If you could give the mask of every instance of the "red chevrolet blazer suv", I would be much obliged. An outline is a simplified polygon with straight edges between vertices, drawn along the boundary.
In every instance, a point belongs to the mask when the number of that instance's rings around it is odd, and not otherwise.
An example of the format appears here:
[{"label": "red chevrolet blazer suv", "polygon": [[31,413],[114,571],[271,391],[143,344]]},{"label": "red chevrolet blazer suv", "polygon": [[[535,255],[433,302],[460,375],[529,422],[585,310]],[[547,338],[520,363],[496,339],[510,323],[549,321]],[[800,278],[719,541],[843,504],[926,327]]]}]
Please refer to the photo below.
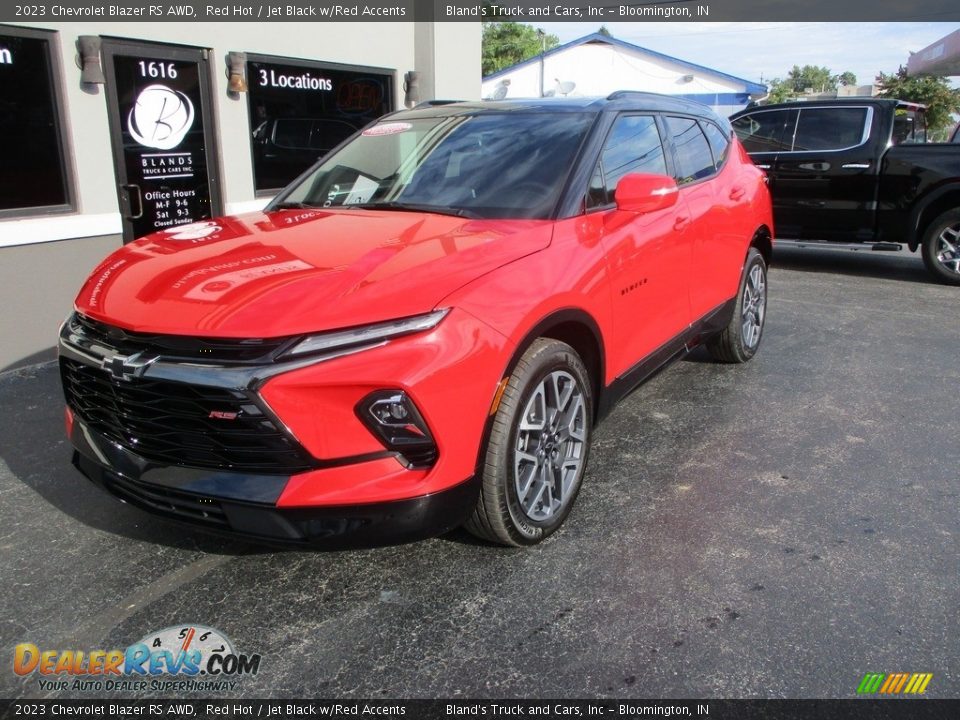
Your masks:
[{"label": "red chevrolet blazer suv", "polygon": [[745,362],[756,353],[763,332],[773,228],[765,177],[748,158],[726,120],[695,102],[649,94],[620,91],[606,98],[430,103],[388,115],[343,143],[282,191],[262,212],[172,227],[127,244],[97,267],[81,289],[58,342],[68,431],[78,469],[123,502],[173,518],[265,540],[374,543],[435,535],[460,525],[486,540],[514,546],[538,543],[558,528],[570,512],[585,475],[593,426],[617,400],[661,367],[703,343],[720,362]]}]

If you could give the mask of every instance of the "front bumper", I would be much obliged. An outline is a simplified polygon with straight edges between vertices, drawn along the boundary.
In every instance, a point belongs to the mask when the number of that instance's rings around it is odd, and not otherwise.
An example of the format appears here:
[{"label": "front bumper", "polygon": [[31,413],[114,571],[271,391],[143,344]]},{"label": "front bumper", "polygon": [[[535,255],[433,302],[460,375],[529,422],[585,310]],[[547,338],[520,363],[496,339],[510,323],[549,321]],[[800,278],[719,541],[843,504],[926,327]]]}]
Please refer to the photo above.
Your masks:
[{"label": "front bumper", "polygon": [[170,466],[156,466],[91,431],[81,419],[74,417],[70,432],[75,449],[72,462],[86,477],[121,501],[150,512],[217,532],[225,532],[265,541],[289,543],[321,542],[328,544],[372,545],[413,540],[441,534],[463,524],[476,504],[480,484],[470,480],[433,494],[387,502],[321,507],[276,507],[276,502],[290,478],[282,475],[260,475]]},{"label": "front bumper", "polygon": [[[273,540],[297,541],[350,536],[350,542],[377,542],[439,534],[462,523],[475,506],[478,491],[473,481],[483,432],[508,348],[504,339],[470,314],[453,311],[435,331],[396,339],[365,350],[294,361],[242,363],[185,362],[153,350],[136,352],[140,336],[128,332],[120,347],[111,346],[111,337],[92,338],[67,323],[61,333],[60,355],[68,403],[68,434],[77,452],[74,463],[88,477],[124,501],[159,514],[221,530]],[[431,466],[412,466],[386,447],[359,418],[358,403],[372,391],[387,388],[407,393],[419,409],[434,437],[438,455]],[[267,444],[271,455],[232,446],[233,438],[250,436]],[[180,417],[188,412],[192,436],[180,436]]]}]

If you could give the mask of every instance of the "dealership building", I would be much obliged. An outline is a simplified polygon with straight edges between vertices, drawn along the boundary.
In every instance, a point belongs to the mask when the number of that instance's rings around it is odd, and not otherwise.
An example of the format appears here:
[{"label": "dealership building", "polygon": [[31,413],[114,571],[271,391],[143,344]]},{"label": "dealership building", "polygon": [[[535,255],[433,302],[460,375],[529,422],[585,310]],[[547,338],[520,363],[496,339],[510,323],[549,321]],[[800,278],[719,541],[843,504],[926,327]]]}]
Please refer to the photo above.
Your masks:
[{"label": "dealership building", "polygon": [[84,278],[107,253],[141,234],[215,216],[259,210],[282,187],[326,151],[375,118],[417,98],[450,97],[473,99],[480,97],[481,23],[384,22],[342,23],[174,23],[38,22],[0,26],[0,298],[4,310],[0,317],[0,371],[50,358],[59,326]]},{"label": "dealership building", "polygon": [[507,98],[558,95],[581,96],[605,96],[617,90],[632,89],[677,96],[711,106],[721,115],[726,116],[744,108],[750,101],[767,95],[766,86],[642,47],[601,33],[594,33],[551,49],[542,54],[487,76],[483,79],[482,94],[483,98]]}]

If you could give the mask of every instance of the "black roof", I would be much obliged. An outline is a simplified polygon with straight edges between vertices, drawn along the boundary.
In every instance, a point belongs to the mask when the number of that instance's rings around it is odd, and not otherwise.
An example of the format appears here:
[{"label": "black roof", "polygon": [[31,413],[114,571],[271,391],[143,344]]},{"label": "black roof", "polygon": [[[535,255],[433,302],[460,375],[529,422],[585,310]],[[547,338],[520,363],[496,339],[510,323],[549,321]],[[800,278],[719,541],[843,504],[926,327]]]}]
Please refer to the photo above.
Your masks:
[{"label": "black roof", "polygon": [[475,114],[487,112],[600,112],[607,110],[629,110],[668,111],[707,117],[724,127],[729,122],[708,106],[679,97],[638,91],[618,91],[606,97],[562,97],[469,101],[456,101],[436,100],[422,103],[409,110],[401,110],[392,114],[390,118],[418,118]]}]

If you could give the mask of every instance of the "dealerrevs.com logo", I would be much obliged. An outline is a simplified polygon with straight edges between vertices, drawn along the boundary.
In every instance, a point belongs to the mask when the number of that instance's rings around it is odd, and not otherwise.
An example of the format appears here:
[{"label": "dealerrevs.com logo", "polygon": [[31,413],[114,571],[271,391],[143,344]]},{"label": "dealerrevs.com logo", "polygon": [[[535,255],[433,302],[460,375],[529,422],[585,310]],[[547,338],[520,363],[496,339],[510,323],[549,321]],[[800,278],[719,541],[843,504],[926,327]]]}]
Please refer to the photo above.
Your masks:
[{"label": "dealerrevs.com logo", "polygon": [[103,650],[69,650],[43,649],[32,643],[22,643],[15,646],[13,668],[18,676],[36,675],[40,690],[185,692],[190,691],[230,691],[237,687],[241,678],[258,674],[262,655],[237,653],[230,639],[218,630],[200,625],[180,625],[150,633],[125,649]]}]

